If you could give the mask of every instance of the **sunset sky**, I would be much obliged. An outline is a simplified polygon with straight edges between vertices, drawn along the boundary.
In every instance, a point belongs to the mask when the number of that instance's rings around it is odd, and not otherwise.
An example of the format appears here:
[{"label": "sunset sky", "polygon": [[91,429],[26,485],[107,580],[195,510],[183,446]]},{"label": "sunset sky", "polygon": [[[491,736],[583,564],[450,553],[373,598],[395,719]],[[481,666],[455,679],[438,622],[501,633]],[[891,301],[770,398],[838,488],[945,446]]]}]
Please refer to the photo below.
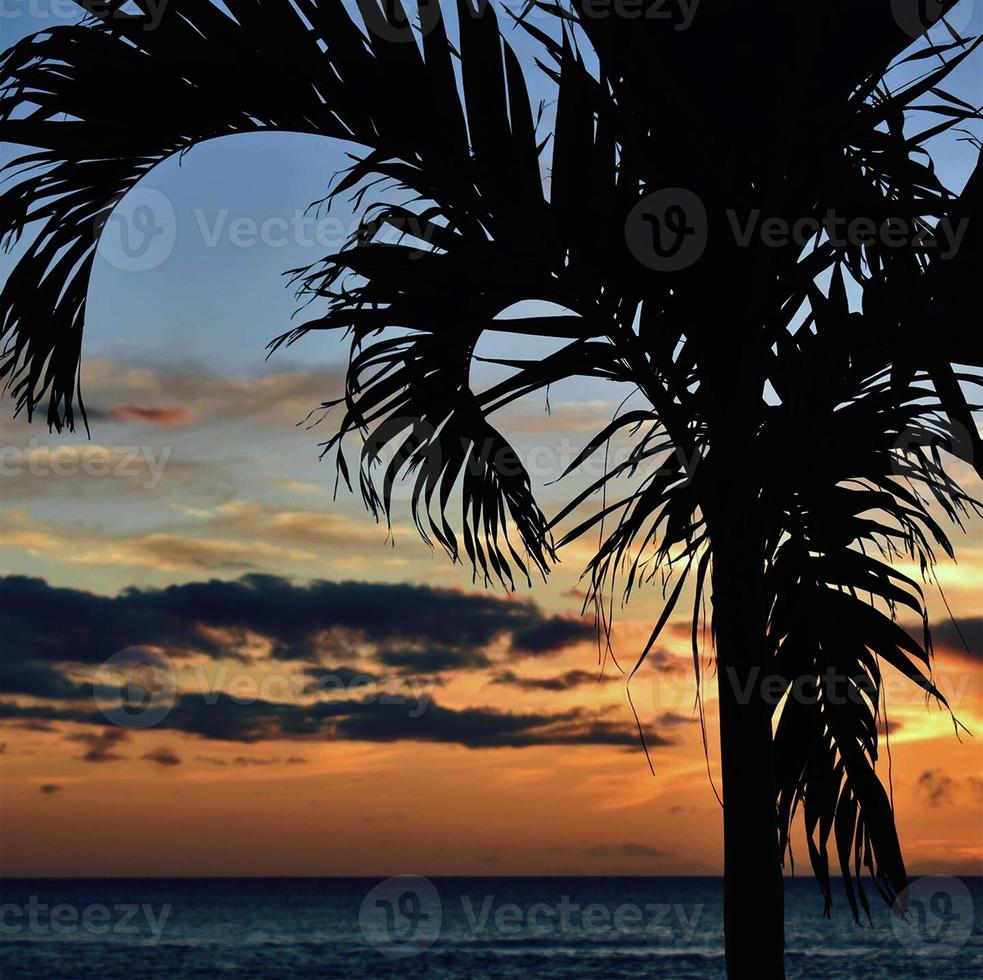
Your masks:
[{"label": "sunset sky", "polygon": [[[331,417],[313,428],[297,423],[340,390],[346,352],[336,335],[313,336],[265,361],[265,343],[288,327],[297,302],[282,272],[309,263],[348,237],[353,219],[343,200],[317,218],[297,218],[347,162],[344,147],[310,138],[249,136],[215,141],[162,164],[140,186],[146,202],[165,201],[163,245],[152,268],[133,269],[116,241],[108,241],[91,280],[83,383],[92,434],[51,434],[2,407],[3,693],[0,865],[6,875],[379,874],[718,874],[721,870],[721,819],[703,754],[687,621],[673,622],[631,688],[656,771],[649,771],[616,664],[600,668],[592,619],[580,617],[588,542],[570,546],[549,582],[511,594],[486,589],[420,540],[406,512],[388,535],[344,489],[333,500],[334,462],[319,459],[318,443],[332,434]],[[974,521],[957,540],[959,563],[939,565],[938,578],[972,651],[963,650],[937,588],[926,590],[937,633],[936,679],[970,735],[955,736],[951,720],[886,667],[895,804],[910,871],[983,873],[983,522]],[[524,404],[498,420],[530,466],[544,510],[555,513],[590,473],[547,486],[612,414],[625,393],[598,381],[581,381]],[[91,694],[101,663],[133,645],[166,653],[177,674],[177,701],[166,718],[147,730],[110,725]],[[617,615],[613,648],[623,664],[637,656],[660,610],[661,591],[652,585]],[[941,179],[960,188],[974,151],[950,137],[934,141]],[[49,22],[7,1],[2,46]],[[710,774],[718,772],[715,681],[711,665],[704,673]],[[478,354],[534,354],[534,344],[505,334]],[[979,102],[979,78],[956,73],[951,90]],[[807,850],[799,841],[797,870],[808,874]],[[965,478],[968,491],[983,498],[980,480]]]}]

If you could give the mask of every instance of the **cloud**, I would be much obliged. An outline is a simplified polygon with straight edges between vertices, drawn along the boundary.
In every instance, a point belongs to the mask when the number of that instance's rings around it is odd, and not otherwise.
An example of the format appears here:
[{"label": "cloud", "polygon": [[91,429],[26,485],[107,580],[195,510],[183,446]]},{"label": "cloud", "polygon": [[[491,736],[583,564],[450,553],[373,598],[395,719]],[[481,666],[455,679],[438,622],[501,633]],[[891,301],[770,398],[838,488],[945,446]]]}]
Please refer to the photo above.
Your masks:
[{"label": "cloud", "polygon": [[[231,759],[212,756],[197,756],[198,760],[215,766],[226,767],[230,765],[238,767],[245,767],[277,765],[282,761],[278,758],[263,757],[239,755]],[[306,764],[308,760],[300,756],[290,756],[285,761],[287,765]]]},{"label": "cloud", "polygon": [[983,616],[941,620],[931,628],[931,634],[936,647],[956,657],[976,663],[983,663]]},{"label": "cloud", "polygon": [[375,645],[391,667],[412,665],[411,650],[419,654],[421,671],[482,666],[492,644],[509,639],[511,650],[524,649],[529,634],[543,628],[535,643],[536,655],[558,651],[590,630],[583,622],[547,616],[532,602],[418,585],[316,580],[305,585],[272,575],[249,574],[234,581],[207,580],[153,589],[129,588],[113,598],[47,584],[43,579],[11,576],[0,579],[0,627],[5,638],[5,660],[15,663],[100,663],[117,650],[150,643],[179,656],[196,653],[214,657],[245,656],[251,636],[265,639],[273,659],[319,662],[326,653],[348,652],[353,642]]},{"label": "cloud", "polygon": [[[158,730],[172,730],[206,739],[250,744],[273,740],[331,740],[381,742],[411,741],[456,744],[472,749],[513,748],[552,745],[605,745],[639,749],[638,735],[633,725],[611,722],[580,708],[561,712],[510,713],[487,707],[454,709],[430,700],[421,712],[417,703],[366,699],[323,701],[308,704],[237,700],[224,694],[206,696],[188,693],[179,696],[169,714],[157,725]],[[102,713],[79,708],[45,705],[26,706],[9,703],[2,705],[5,720],[32,719],[94,725],[104,724]],[[114,745],[129,738],[125,732],[108,730],[100,734],[69,735],[70,739],[90,746],[87,761],[112,761]],[[651,731],[645,735],[649,747],[671,745],[671,740]]]},{"label": "cloud", "polygon": [[378,675],[356,668],[342,665],[319,667],[308,666],[304,668],[303,674],[311,679],[306,688],[306,693],[311,694],[318,692],[331,692],[359,685],[366,685],[379,680]]},{"label": "cloud", "polygon": [[[691,674],[693,669],[691,656],[685,658],[676,655],[664,648],[658,647],[649,651],[643,663],[642,670],[649,670],[665,674]],[[688,631],[685,638],[689,640],[690,635]]]},{"label": "cloud", "polygon": [[596,672],[580,670],[570,670],[558,676],[541,678],[522,677],[511,670],[502,670],[495,674],[491,680],[491,684],[511,686],[525,690],[537,690],[558,692],[571,690],[588,684],[609,683],[620,678],[609,675],[600,678]]},{"label": "cloud", "polygon": [[314,551],[257,540],[163,532],[115,534],[88,527],[54,527],[37,523],[21,511],[10,511],[4,517],[2,524],[4,546],[51,557],[58,562],[91,566],[142,566],[161,572],[210,572],[225,571],[242,572],[290,563],[313,563],[318,557]]},{"label": "cloud", "polygon": [[512,640],[512,649],[518,654],[542,655],[552,653],[567,646],[592,639],[596,636],[594,628],[583,620],[557,616],[553,616],[547,619],[531,623],[513,633]]},{"label": "cloud", "polygon": [[[282,577],[252,574],[233,581],[208,580],[158,588],[130,588],[113,597],[50,585],[42,579],[10,576],[0,580],[0,628],[5,638],[3,684],[7,696],[28,695],[44,703],[27,705],[8,700],[2,710],[12,724],[48,725],[58,721],[105,727],[105,719],[91,701],[92,688],[73,679],[126,647],[150,647],[166,651],[176,663],[187,658],[237,659],[275,667],[279,661],[300,661],[309,683],[292,702],[234,698],[223,692],[181,691],[160,727],[206,739],[250,744],[270,740],[420,741],[449,743],[475,748],[594,744],[638,748],[636,728],[578,709],[557,713],[508,713],[489,707],[444,707],[430,697],[443,672],[480,670],[524,656],[542,656],[582,637],[589,628],[579,621],[545,614],[534,602],[493,595],[402,584],[316,581],[300,585]],[[379,677],[379,668],[429,681],[426,699],[412,685],[408,692],[351,690],[355,678]],[[68,736],[86,747],[86,762],[112,762],[128,737],[124,730]],[[568,671],[559,678],[531,681],[545,690],[568,689],[595,679],[589,672]],[[166,766],[164,749],[142,757]],[[343,666],[327,666],[340,654],[355,661]],[[502,677],[521,686],[526,680],[506,670]],[[650,745],[668,745],[670,741],[652,732]]]},{"label": "cloud", "polygon": [[[638,747],[638,736],[630,727],[593,719],[580,709],[558,714],[541,713],[511,714],[488,708],[451,709],[432,702],[418,718],[413,718],[402,706],[378,704],[368,711],[359,710],[342,718],[333,730],[348,739],[386,742],[404,740],[456,743],[472,749],[509,747],[518,748],[540,745],[575,745],[598,744]],[[654,744],[668,744],[657,736]]]},{"label": "cloud", "polygon": [[273,425],[294,424],[305,419],[311,411],[343,390],[343,371],[336,369],[313,371],[294,369],[271,371],[259,375],[234,377],[216,374],[197,362],[150,366],[122,364],[104,360],[90,360],[83,365],[82,383],[86,393],[88,414],[93,423],[147,423],[158,426],[170,413],[179,412],[200,426],[233,422],[263,423]]},{"label": "cloud", "polygon": [[[5,655],[0,659],[0,690],[5,694],[16,694],[48,699],[74,700],[89,696],[92,692],[91,685],[78,684],[67,678],[62,670],[51,664],[31,659],[20,660],[5,651]],[[5,647],[9,647],[5,636]]]},{"label": "cloud", "polygon": [[903,722],[894,718],[887,720],[882,715],[878,717],[877,726],[877,731],[880,736],[894,736],[905,727]]},{"label": "cloud", "polygon": [[234,495],[236,484],[232,461],[200,461],[176,457],[170,445],[117,445],[67,441],[83,437],[43,435],[51,444],[41,445],[36,431],[23,445],[17,446],[6,440],[2,449],[4,469],[4,496],[6,500],[30,503],[49,497],[69,498],[72,502],[105,500],[108,493],[121,502],[138,496],[142,499],[164,497],[170,502],[178,492],[198,500],[207,499],[219,502]]},{"label": "cloud", "polygon": [[315,495],[323,492],[323,488],[316,484],[294,480],[285,480],[281,479],[274,481],[274,485],[279,489],[286,493],[302,495]]},{"label": "cloud", "polygon": [[126,758],[115,751],[116,747],[130,739],[129,733],[122,729],[106,729],[101,733],[79,733],[66,736],[67,740],[87,746],[88,750],[78,758],[91,763],[106,763],[120,760]]},{"label": "cloud", "polygon": [[191,424],[194,419],[192,412],[187,408],[179,406],[162,406],[141,404],[132,402],[112,405],[104,408],[97,407],[88,409],[87,414],[90,424],[105,421],[121,423],[145,423],[166,428],[182,427]]},{"label": "cloud", "polygon": [[165,747],[160,747],[144,754],[141,758],[145,760],[150,761],[162,766],[169,767],[179,765],[183,762],[178,756],[169,749]]},{"label": "cloud", "polygon": [[698,721],[697,717],[691,714],[685,715],[675,712],[670,711],[661,714],[657,720],[657,724],[661,726],[671,728],[693,724]]},{"label": "cloud", "polygon": [[918,778],[916,785],[926,803],[933,808],[952,803],[955,781],[940,769],[925,770]]},{"label": "cloud", "polygon": [[490,666],[493,662],[488,655],[479,650],[462,650],[451,647],[437,646],[425,649],[380,650],[375,655],[375,659],[384,666],[392,668],[400,672],[416,674],[468,669],[478,669]]},{"label": "cloud", "polygon": [[50,796],[58,794],[63,790],[62,786],[58,784],[47,783],[39,785],[39,790],[43,795]]}]

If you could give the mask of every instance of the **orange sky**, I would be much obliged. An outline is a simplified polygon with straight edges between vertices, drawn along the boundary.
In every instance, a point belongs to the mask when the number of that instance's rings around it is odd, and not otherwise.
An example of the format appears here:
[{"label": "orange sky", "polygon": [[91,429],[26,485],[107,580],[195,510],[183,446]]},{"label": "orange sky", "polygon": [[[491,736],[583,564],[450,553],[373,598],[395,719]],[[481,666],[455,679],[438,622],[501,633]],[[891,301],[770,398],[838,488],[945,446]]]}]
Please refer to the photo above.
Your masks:
[{"label": "orange sky", "polygon": [[[652,741],[653,777],[637,744],[619,738],[634,725],[617,672],[609,663],[603,683],[570,672],[597,672],[597,650],[584,631],[548,649],[522,652],[516,626],[455,652],[486,659],[407,680],[428,725],[435,705],[461,727],[503,714],[551,719],[519,747],[469,747],[465,737],[419,742],[405,728],[391,740],[279,731],[251,741],[207,737],[176,725],[131,731],[26,712],[2,726],[2,869],[7,875],[322,874],[447,874],[720,873],[720,813],[709,783],[693,706],[694,682],[686,632],[669,628],[654,663],[633,682],[633,698]],[[300,589],[312,580],[411,583],[472,595],[471,573],[426,550],[409,527],[397,527],[395,548],[352,499],[331,500],[332,469],[311,454],[317,434],[289,426],[330,379],[293,368],[255,378],[217,377],[187,367],[117,365],[95,360],[87,366],[89,403],[100,408],[92,442],[6,422],[2,445],[22,449],[5,457],[3,573],[44,580],[36,588],[115,596],[130,586],[151,590],[259,573],[283,577]],[[956,739],[949,717],[888,676],[895,801],[910,871],[983,872],[983,780],[982,776],[983,686],[979,658],[941,644],[935,671],[959,718],[974,735]],[[270,637],[199,622],[197,639],[174,656],[180,693],[221,689],[244,698],[313,704],[296,681],[308,660],[271,655]],[[541,452],[544,484],[559,457],[612,409],[612,404],[567,392],[548,418],[536,410],[510,420],[518,439]],[[482,592],[494,616],[522,615],[523,629],[553,628],[579,612],[578,570],[588,552],[580,545],[568,552],[550,582],[515,597]],[[959,565],[939,567],[939,577],[956,618],[976,617],[983,574],[983,525],[975,523],[959,541]],[[419,638],[435,627],[426,617],[416,633],[385,640],[337,630],[323,637],[326,663],[370,664],[377,675],[380,654],[431,653]],[[650,587],[619,615],[614,647],[626,662],[640,649],[659,608],[659,591]],[[116,652],[125,602],[118,601],[88,639],[96,653],[65,669],[69,679],[87,685],[99,660]],[[714,677],[706,673],[711,772],[717,769]],[[93,703],[16,696],[21,706],[68,705],[91,712]],[[62,620],[32,627],[65,638]],[[84,460],[116,460],[111,476]],[[933,616],[945,615],[938,594],[930,594]],[[796,850],[805,875],[809,864],[801,840]],[[161,645],[152,630],[135,642]],[[124,467],[131,446],[143,452]],[[379,605],[380,624],[393,611]],[[562,498],[545,489],[547,505]],[[554,741],[536,744],[544,730]]]}]

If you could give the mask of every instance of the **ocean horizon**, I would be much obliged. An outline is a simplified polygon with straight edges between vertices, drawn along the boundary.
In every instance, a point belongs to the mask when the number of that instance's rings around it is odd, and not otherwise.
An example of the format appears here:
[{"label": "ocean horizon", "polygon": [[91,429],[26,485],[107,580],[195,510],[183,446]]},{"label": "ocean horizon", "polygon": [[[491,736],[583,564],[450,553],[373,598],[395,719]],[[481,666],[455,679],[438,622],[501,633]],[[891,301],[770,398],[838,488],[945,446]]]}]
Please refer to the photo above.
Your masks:
[{"label": "ocean horizon", "polygon": [[[432,977],[444,980],[491,976],[515,980],[574,977],[580,980],[659,977],[699,980],[724,977],[721,877],[512,877],[506,876],[428,877],[402,875],[393,877],[300,877],[8,878],[0,880],[0,973],[5,978],[182,978],[233,975],[240,977]],[[835,882],[832,918],[823,918],[823,897],[809,877],[786,879],[786,962],[788,978],[883,980],[902,977],[955,980],[983,973],[983,876],[914,878],[907,922],[893,917],[871,883],[868,892],[871,922],[855,924],[841,882]]]}]

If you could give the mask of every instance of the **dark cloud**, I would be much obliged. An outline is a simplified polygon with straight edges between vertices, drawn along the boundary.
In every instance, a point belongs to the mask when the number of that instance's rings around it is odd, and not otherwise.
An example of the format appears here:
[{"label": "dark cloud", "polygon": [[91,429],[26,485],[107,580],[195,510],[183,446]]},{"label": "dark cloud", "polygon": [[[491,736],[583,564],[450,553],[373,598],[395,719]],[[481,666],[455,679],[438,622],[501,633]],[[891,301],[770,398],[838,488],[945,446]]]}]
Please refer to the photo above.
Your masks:
[{"label": "dark cloud", "polygon": [[961,618],[941,620],[931,628],[932,641],[936,647],[953,655],[978,663],[983,661],[983,617],[967,617]]},{"label": "dark cloud", "polygon": [[649,651],[639,670],[640,674],[647,670],[659,673],[692,673],[692,657],[684,658],[676,655],[661,647],[657,647]]},{"label": "dark cloud", "polygon": [[[558,713],[545,712],[517,714],[486,708],[449,709],[431,700],[424,705],[412,701],[387,703],[384,698],[324,701],[308,704],[237,700],[225,694],[205,696],[188,692],[179,696],[170,712],[156,728],[177,731],[207,739],[251,744],[269,740],[340,740],[377,742],[418,741],[456,744],[475,749],[548,745],[611,745],[634,749],[640,746],[635,726],[602,719],[580,708]],[[70,722],[94,725],[105,724],[100,712],[46,705],[26,706],[7,703],[3,705],[4,718]],[[107,730],[100,734],[70,735],[70,739],[90,746],[87,761],[112,761],[114,746],[128,737],[124,731]],[[671,745],[672,741],[653,731],[645,734],[649,747]]]},{"label": "dark cloud", "polygon": [[375,655],[375,659],[382,665],[404,673],[420,674],[435,673],[451,670],[478,669],[486,668],[492,664],[491,658],[480,650],[462,650],[437,646],[422,650],[409,649],[389,650],[380,650]]},{"label": "dark cloud", "polygon": [[161,747],[152,750],[141,757],[142,759],[153,762],[161,766],[170,767],[182,764],[182,761],[178,756],[169,749],[165,747]]},{"label": "dark cloud", "polygon": [[547,619],[531,623],[514,631],[512,637],[512,650],[521,655],[525,654],[537,656],[552,653],[570,645],[594,639],[596,635],[594,627],[583,620],[554,616]]},{"label": "dark cloud", "polygon": [[686,715],[670,711],[660,715],[657,720],[658,725],[664,727],[678,727],[692,724],[698,721],[698,717],[691,714]]},{"label": "dark cloud", "polygon": [[[128,589],[113,598],[47,584],[44,580],[13,576],[0,580],[0,625],[5,639],[3,689],[7,695],[29,695],[47,702],[30,706],[8,701],[1,708],[12,724],[49,726],[53,721],[105,727],[105,717],[93,706],[91,686],[74,682],[73,673],[100,663],[119,650],[150,645],[166,649],[173,656],[247,657],[251,636],[266,637],[274,658],[306,660],[307,694],[329,695],[313,703],[234,699],[226,694],[180,693],[159,728],[215,740],[249,743],[275,739],[405,740],[454,743],[473,748],[592,744],[638,747],[634,726],[603,719],[595,712],[513,714],[486,708],[446,708],[428,697],[445,671],[485,669],[494,663],[496,650],[508,660],[549,653],[593,635],[585,622],[546,615],[532,601],[404,584],[317,581],[302,586],[276,576],[249,575],[234,581],[193,582],[160,589]],[[401,677],[413,674],[431,680],[425,700],[414,687],[407,692],[364,692],[351,689],[359,677],[367,683],[379,672],[351,666],[323,666],[323,655],[339,649],[358,658],[367,647],[366,661]],[[107,729],[100,734],[72,735],[70,739],[88,748],[83,758],[91,762],[115,761],[126,731]],[[498,683],[531,684],[546,690],[566,690],[595,679],[591,672],[571,670],[557,679],[528,680],[506,670]],[[654,732],[651,745],[671,744]]]},{"label": "dark cloud", "polygon": [[929,806],[936,807],[951,804],[955,784],[953,779],[946,774],[941,769],[925,770],[919,777],[916,784],[925,801]]},{"label": "dark cloud", "polygon": [[61,792],[63,788],[61,785],[48,783],[40,785],[39,790],[41,794],[49,796],[55,795]]},{"label": "dark cloud", "polygon": [[0,690],[5,694],[17,694],[47,699],[76,700],[92,695],[92,686],[75,683],[65,676],[64,672],[54,664],[31,660],[17,660],[15,652],[11,655],[8,635],[4,637],[4,653],[0,666]]},{"label": "dark cloud", "polygon": [[66,736],[67,740],[89,747],[80,758],[84,761],[95,763],[103,763],[116,761],[125,758],[114,750],[121,744],[129,740],[129,733],[122,729],[106,729],[100,733],[79,733]]},{"label": "dark cloud", "polygon": [[878,734],[882,736],[893,736],[903,728],[903,722],[894,719],[886,720],[882,716],[878,718],[877,725]]},{"label": "dark cloud", "polygon": [[584,685],[610,682],[619,679],[611,675],[599,677],[597,673],[581,670],[571,670],[555,677],[537,678],[523,677],[510,670],[502,670],[494,675],[491,684],[511,686],[525,690],[538,690],[556,692],[568,691]]},{"label": "dark cloud", "polygon": [[[234,581],[209,580],[153,589],[130,588],[111,598],[79,590],[49,586],[43,579],[9,576],[0,581],[0,625],[5,637],[5,660],[17,664],[73,663],[97,664],[124,647],[152,644],[179,656],[194,653],[215,657],[244,656],[250,633],[268,639],[275,659],[318,661],[327,653],[350,650],[352,638],[379,648],[391,662],[407,657],[411,651],[446,669],[483,666],[488,646],[504,637],[514,656],[548,654],[593,635],[584,621],[545,615],[533,602],[405,584],[315,581],[303,586],[273,575],[250,574]],[[38,676],[29,683],[53,685],[55,680]]]},{"label": "dark cloud", "polygon": [[[276,758],[249,756],[240,755],[230,759],[211,756],[197,756],[198,760],[215,766],[226,767],[230,765],[238,767],[266,766],[279,764],[281,760]],[[285,760],[287,765],[306,764],[308,760],[300,756],[290,756]]]},{"label": "dark cloud", "polygon": [[342,665],[338,666],[315,667],[309,666],[304,668],[303,674],[312,679],[308,689],[311,694],[316,691],[335,690],[348,687],[354,683],[365,684],[378,680],[377,676],[369,672],[352,667]]}]

